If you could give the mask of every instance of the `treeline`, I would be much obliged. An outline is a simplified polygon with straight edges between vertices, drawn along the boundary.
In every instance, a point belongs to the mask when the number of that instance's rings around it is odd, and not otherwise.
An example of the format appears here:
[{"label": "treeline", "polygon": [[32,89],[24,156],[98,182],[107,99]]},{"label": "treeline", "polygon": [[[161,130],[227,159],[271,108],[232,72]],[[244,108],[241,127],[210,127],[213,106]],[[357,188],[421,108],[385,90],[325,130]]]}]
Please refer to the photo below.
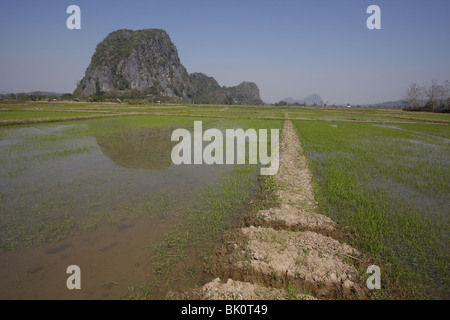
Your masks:
[{"label": "treeline", "polygon": [[41,92],[0,94],[0,101],[16,103],[31,101],[66,101],[89,102],[112,102],[134,104],[165,103],[189,103],[189,101],[177,98],[172,98],[165,96],[156,96],[148,94],[139,90],[131,90],[125,94],[117,95],[100,92],[99,94],[86,97],[77,97],[70,93],[59,94],[57,93],[45,93]]},{"label": "treeline", "polygon": [[[280,102],[276,102],[272,105],[277,106],[307,106],[307,104],[305,103],[298,103],[300,102],[291,103],[284,101],[278,101]],[[313,105],[316,106],[316,104]]]},{"label": "treeline", "polygon": [[74,98],[72,94],[66,93],[68,94],[46,93],[42,93],[38,91],[31,93],[18,93],[14,94],[14,93],[0,95],[0,100],[15,101],[44,101],[65,100],[73,100]]},{"label": "treeline", "polygon": [[447,79],[443,84],[439,84],[437,80],[434,80],[430,83],[426,83],[421,86],[414,82],[410,83],[404,95],[404,102],[405,106],[402,110],[411,111],[443,112],[450,112],[450,83]]},{"label": "treeline", "polygon": [[[108,92],[98,91],[93,95],[85,97],[81,97],[68,93],[61,94],[53,93],[48,94],[39,92],[27,93],[22,93],[0,94],[0,101],[11,103],[17,103],[31,101],[65,101],[88,102],[107,102],[126,103],[132,105],[159,104],[213,104],[236,105],[244,104],[243,103],[230,96],[225,96],[220,99],[215,99],[214,92],[207,92],[203,95],[199,95],[194,98],[188,98],[170,97],[158,94],[152,94],[147,90],[133,89],[121,92]],[[255,100],[247,104],[263,104],[262,101]]]},{"label": "treeline", "polygon": [[151,88],[149,90],[143,90],[133,89],[120,92],[117,91],[107,92],[97,90],[96,94],[86,97],[81,97],[75,94],[73,95],[74,99],[78,101],[97,102],[123,102],[132,105],[154,103],[188,103],[187,99],[173,98],[166,96],[161,95],[158,93],[153,92]]}]

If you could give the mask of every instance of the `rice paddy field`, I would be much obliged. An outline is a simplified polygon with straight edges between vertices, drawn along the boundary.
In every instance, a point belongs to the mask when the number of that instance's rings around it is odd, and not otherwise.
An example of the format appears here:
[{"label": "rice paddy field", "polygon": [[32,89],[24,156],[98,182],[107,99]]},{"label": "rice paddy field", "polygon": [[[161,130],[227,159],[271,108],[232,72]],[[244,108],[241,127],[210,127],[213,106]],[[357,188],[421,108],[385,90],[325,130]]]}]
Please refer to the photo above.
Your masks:
[{"label": "rice paddy field", "polygon": [[[304,149],[314,180],[314,191],[321,213],[337,221],[351,244],[381,268],[383,288],[374,294],[374,299],[446,299],[450,298],[449,283],[450,141],[450,114],[429,114],[388,109],[329,108],[315,107],[148,105],[61,103],[0,104],[0,299],[164,299],[170,290],[189,290],[210,281],[215,276],[208,271],[212,256],[222,243],[224,234],[241,223],[255,196],[261,189],[258,165],[173,165],[170,154],[176,142],[171,141],[171,134],[176,127],[192,130],[194,121],[203,121],[203,129],[282,129],[284,119],[291,119]],[[80,265],[83,280],[81,292],[67,290],[65,269],[72,264]]]}]

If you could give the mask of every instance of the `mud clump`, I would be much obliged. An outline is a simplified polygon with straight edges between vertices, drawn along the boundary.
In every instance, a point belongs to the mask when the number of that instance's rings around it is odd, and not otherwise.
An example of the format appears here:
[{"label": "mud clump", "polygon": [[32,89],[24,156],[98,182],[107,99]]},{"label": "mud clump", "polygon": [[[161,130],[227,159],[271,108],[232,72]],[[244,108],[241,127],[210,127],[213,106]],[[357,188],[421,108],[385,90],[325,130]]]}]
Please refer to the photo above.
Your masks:
[{"label": "mud clump", "polygon": [[354,266],[346,261],[351,257],[359,256],[359,252],[346,244],[341,243],[334,239],[314,232],[298,232],[251,226],[251,227],[239,229],[242,239],[228,245],[229,249],[221,251],[225,254],[219,253],[215,273],[221,275],[222,278],[231,278],[246,281],[263,283],[279,289],[290,287],[318,298],[329,298],[362,299],[366,297],[366,290],[363,282]]},{"label": "mud clump", "polygon": [[174,294],[169,298],[176,299],[190,299],[213,300],[285,300],[294,298],[300,300],[315,300],[317,299],[309,295],[299,293],[294,296],[288,294],[283,290],[272,288],[249,282],[236,281],[229,278],[226,282],[222,282],[219,277],[215,279],[198,289],[186,293]]}]

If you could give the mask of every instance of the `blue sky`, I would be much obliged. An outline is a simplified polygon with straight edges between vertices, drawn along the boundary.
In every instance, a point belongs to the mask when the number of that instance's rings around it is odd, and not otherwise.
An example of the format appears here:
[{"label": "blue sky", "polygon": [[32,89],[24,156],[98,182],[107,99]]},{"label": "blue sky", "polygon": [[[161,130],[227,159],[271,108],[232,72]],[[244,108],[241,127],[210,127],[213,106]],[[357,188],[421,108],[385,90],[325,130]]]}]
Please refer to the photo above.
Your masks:
[{"label": "blue sky", "polygon": [[[273,102],[288,97],[303,98],[313,93],[321,95],[325,102],[341,104],[347,103],[362,104],[401,99],[408,84],[414,81],[420,84],[435,79],[441,82],[450,79],[450,0],[363,0],[253,1],[245,0],[165,1],[63,0],[43,1],[1,0],[0,5],[0,92],[48,91],[73,92],[77,82],[82,78],[97,44],[111,32],[122,28],[131,29],[161,28],[167,31],[177,48],[182,63],[189,72],[202,72],[215,78],[221,85],[232,86],[244,81],[256,81],[264,101]],[[381,8],[381,30],[370,30],[366,28],[367,7],[374,4]],[[81,8],[81,30],[68,30],[66,8],[73,3]]]}]

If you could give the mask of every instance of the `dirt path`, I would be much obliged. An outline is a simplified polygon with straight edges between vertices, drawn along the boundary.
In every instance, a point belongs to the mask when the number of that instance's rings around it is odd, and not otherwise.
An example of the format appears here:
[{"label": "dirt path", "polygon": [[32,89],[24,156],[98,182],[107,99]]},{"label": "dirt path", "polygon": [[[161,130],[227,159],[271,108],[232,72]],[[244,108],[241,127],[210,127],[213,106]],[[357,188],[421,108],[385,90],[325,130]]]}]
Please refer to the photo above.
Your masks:
[{"label": "dirt path", "polygon": [[219,277],[200,288],[185,294],[184,297],[206,299],[285,299],[295,294],[298,299],[349,298],[364,299],[367,295],[365,281],[359,274],[353,262],[358,260],[359,254],[355,249],[340,241],[339,231],[335,223],[327,217],[316,213],[317,207],[312,188],[310,175],[300,142],[291,121],[285,120],[280,143],[280,170],[275,177],[277,184],[282,187],[277,191],[281,202],[280,206],[258,212],[251,225],[236,231],[233,239],[218,255],[216,270],[211,270]]},{"label": "dirt path", "polygon": [[303,151],[292,123],[289,119],[284,124],[282,136],[280,143],[280,169],[275,179],[280,188],[278,195],[281,201],[280,207],[272,208],[258,213],[259,221],[262,226],[281,228],[303,231],[312,231],[325,234],[332,234],[336,231],[336,227],[333,221],[327,217],[315,213],[317,210],[317,204],[314,198],[311,181],[311,176],[306,163],[306,159],[303,155]]}]

